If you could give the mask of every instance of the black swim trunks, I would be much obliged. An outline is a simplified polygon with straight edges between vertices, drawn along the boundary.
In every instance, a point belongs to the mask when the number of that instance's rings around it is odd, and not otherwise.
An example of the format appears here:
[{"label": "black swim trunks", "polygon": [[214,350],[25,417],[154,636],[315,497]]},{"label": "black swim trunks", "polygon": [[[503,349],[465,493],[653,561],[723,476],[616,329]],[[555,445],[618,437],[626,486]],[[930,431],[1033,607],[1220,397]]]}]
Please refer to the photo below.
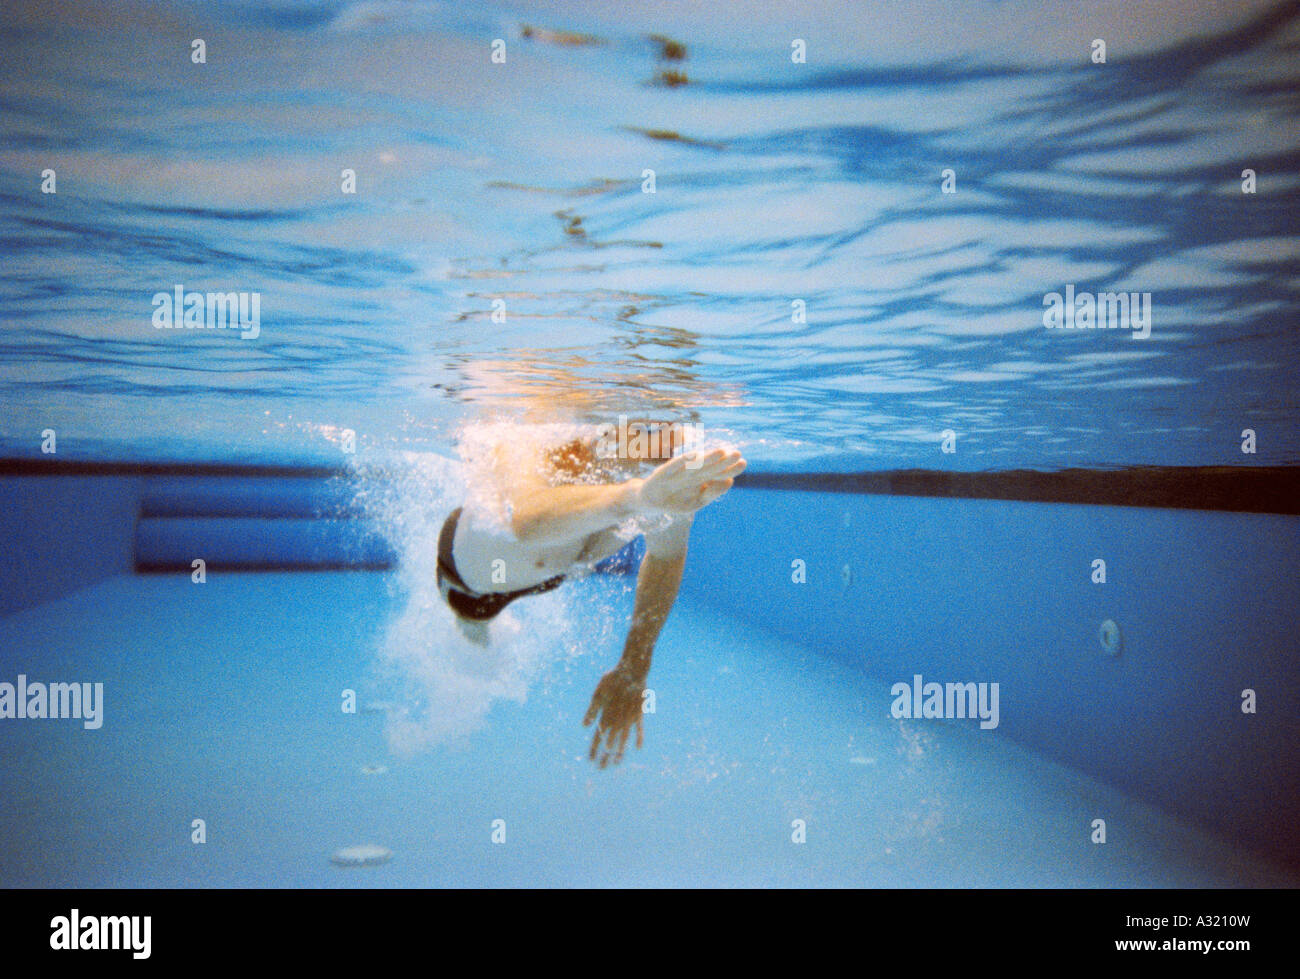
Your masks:
[{"label": "black swim trunks", "polygon": [[556,576],[531,587],[507,592],[478,593],[468,587],[461,578],[455,566],[452,553],[456,528],[463,509],[458,507],[448,517],[441,530],[438,545],[437,580],[441,593],[453,611],[463,618],[478,621],[490,620],[498,614],[511,602],[519,598],[549,591],[559,586],[564,581],[565,575]]}]

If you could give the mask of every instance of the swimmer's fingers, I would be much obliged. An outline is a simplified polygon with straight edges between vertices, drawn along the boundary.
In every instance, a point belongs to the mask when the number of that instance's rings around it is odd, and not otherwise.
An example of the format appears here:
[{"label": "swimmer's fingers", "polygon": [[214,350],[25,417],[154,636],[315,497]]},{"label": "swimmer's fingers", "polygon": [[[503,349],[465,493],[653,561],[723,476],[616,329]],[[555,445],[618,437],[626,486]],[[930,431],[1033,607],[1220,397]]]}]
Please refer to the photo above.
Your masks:
[{"label": "swimmer's fingers", "polygon": [[700,489],[700,504],[701,508],[717,499],[731,489],[733,485],[733,479],[727,479],[714,481],[704,484]]},{"label": "swimmer's fingers", "polygon": [[637,733],[636,744],[637,749],[640,750],[643,746],[644,741],[643,730],[643,717],[639,715],[638,716],[635,723]]},{"label": "swimmer's fingers", "polygon": [[699,479],[717,478],[717,475],[740,459],[739,452],[729,451],[719,448],[702,455],[698,453],[693,453],[678,458],[688,458],[693,463],[687,466],[687,470],[692,477]]},{"label": "swimmer's fingers", "polygon": [[739,452],[716,449],[706,454],[694,453],[677,457],[661,466],[645,480],[640,491],[644,502],[654,507],[669,509],[689,509],[704,484],[714,481],[732,478],[742,472],[745,464]]},{"label": "swimmer's fingers", "polygon": [[593,736],[589,751],[589,760],[595,761],[600,740],[603,732],[599,725]]},{"label": "swimmer's fingers", "polygon": [[733,460],[729,458],[733,454],[739,458],[739,453],[730,453],[726,450],[719,448],[706,453],[696,452],[687,453],[677,456],[670,462],[661,467],[654,475],[661,473],[666,476],[688,476],[694,478],[711,475],[712,471],[730,464]]},{"label": "swimmer's fingers", "polygon": [[[616,747],[616,741],[620,734],[620,728],[613,726],[608,726],[604,753],[601,758],[600,767],[605,769],[610,763],[618,764],[621,759],[623,751],[621,744]],[[626,728],[621,728],[622,741],[626,742]]]},{"label": "swimmer's fingers", "polygon": [[685,470],[688,463],[693,460],[695,454],[689,453],[677,456],[661,465],[651,474],[651,478],[675,476]]},{"label": "swimmer's fingers", "polygon": [[737,453],[735,458],[727,462],[725,466],[716,474],[712,474],[712,478],[717,479],[725,479],[734,478],[742,473],[745,469],[747,464],[745,460]]},{"label": "swimmer's fingers", "polygon": [[582,722],[583,726],[587,726],[598,717],[609,701],[611,685],[611,674],[606,674],[598,683]]},{"label": "swimmer's fingers", "polygon": [[693,477],[692,481],[697,485],[725,480],[733,479],[741,474],[746,469],[746,461],[735,451],[727,453],[714,463],[702,466],[684,475]]}]

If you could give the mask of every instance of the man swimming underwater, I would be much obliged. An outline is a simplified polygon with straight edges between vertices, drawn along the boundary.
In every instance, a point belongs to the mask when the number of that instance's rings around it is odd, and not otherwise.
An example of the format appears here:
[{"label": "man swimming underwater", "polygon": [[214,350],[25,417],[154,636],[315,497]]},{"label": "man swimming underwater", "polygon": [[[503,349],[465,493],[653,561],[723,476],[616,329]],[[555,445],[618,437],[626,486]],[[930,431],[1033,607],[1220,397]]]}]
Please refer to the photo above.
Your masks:
[{"label": "man swimming underwater", "polygon": [[[638,749],[643,745],[642,700],[655,642],[678,595],[694,513],[729,491],[746,464],[738,451],[719,450],[672,455],[683,444],[679,428],[670,426],[671,438],[627,440],[613,459],[594,436],[551,447],[499,444],[487,460],[496,512],[476,517],[458,507],[443,524],[438,545],[437,582],[463,633],[474,642],[487,644],[487,623],[515,599],[556,589],[568,574],[585,572],[629,543],[616,530],[630,520],[645,521],[646,553],[638,574],[632,619],[620,661],[598,684],[582,724],[597,722],[588,757],[604,766],[621,761],[633,725]],[[648,476],[612,481],[637,471],[643,463],[660,463]]]}]

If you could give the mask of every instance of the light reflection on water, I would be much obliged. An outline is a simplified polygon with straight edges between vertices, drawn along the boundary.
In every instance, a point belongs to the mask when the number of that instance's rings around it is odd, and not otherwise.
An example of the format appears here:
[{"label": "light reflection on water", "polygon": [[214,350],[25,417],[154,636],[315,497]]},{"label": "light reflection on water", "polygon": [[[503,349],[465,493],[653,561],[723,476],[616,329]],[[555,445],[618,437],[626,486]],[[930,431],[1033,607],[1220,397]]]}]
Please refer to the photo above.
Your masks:
[{"label": "light reflection on water", "polygon": [[[41,429],[58,430],[62,452],[78,456],[298,460],[339,458],[329,432],[352,428],[366,454],[445,449],[469,416],[516,416],[543,401],[567,419],[665,412],[728,432],[757,467],[851,468],[1283,463],[1300,461],[1295,393],[1300,184],[1294,48],[1300,40],[1296,3],[1246,3],[1225,14],[1172,3],[1100,4],[1079,24],[1072,3],[933,5],[817,5],[796,16],[737,5],[605,7],[338,3],[251,5],[66,5],[58,23],[22,10],[2,14],[0,207],[0,395],[4,454],[36,455]],[[156,332],[149,297],[177,285],[262,292],[262,336]],[[1064,287],[1153,293],[1152,337],[1044,330],[1041,297]],[[1088,63],[1089,42],[1111,28],[1108,64]],[[58,170],[58,195],[35,193],[43,168]],[[207,38],[208,64],[190,63],[188,41]],[[1238,451],[1242,428],[1260,432],[1256,456]],[[937,451],[943,429],[960,433],[956,457]],[[808,63],[790,63],[790,38],[808,40]],[[1258,172],[1258,194],[1240,193],[1245,167]],[[340,193],[342,169],[357,171],[357,194]],[[957,194],[939,193],[943,168],[955,169]],[[492,39],[506,40],[506,64],[491,63]],[[791,322],[795,299],[807,303],[806,322]]]}]

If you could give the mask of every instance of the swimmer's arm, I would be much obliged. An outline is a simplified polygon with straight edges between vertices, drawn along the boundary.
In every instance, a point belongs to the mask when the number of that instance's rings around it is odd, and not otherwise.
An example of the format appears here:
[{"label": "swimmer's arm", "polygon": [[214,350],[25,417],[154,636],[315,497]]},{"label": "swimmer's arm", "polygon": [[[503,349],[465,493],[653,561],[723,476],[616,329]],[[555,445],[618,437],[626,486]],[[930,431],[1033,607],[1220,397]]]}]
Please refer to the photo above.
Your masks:
[{"label": "swimmer's arm", "polygon": [[507,513],[512,529],[519,540],[532,543],[561,543],[588,537],[622,521],[637,511],[636,480],[612,485],[590,486],[558,486],[535,485],[513,493],[509,497]]},{"label": "swimmer's arm", "polygon": [[667,530],[646,534],[647,552],[638,573],[632,621],[619,666],[642,681],[648,675],[655,643],[676,601],[683,574],[692,515],[677,515]]},{"label": "swimmer's arm", "polygon": [[517,451],[499,448],[493,459],[494,477],[503,500],[505,516],[518,540],[531,543],[562,543],[587,537],[622,521],[637,511],[637,490],[640,480],[632,480],[611,485],[573,485],[551,486],[540,473],[538,453]]},{"label": "swimmer's arm", "polygon": [[[620,662],[600,680],[583,721],[586,726],[599,718],[588,755],[603,768],[611,762],[616,764],[622,759],[631,731],[636,730],[636,747],[641,748],[643,741],[643,697],[654,645],[677,596],[684,566],[691,514],[676,515],[666,531],[647,534],[647,553],[638,574],[632,623]],[[605,744],[603,755],[600,750],[602,739]]]}]

